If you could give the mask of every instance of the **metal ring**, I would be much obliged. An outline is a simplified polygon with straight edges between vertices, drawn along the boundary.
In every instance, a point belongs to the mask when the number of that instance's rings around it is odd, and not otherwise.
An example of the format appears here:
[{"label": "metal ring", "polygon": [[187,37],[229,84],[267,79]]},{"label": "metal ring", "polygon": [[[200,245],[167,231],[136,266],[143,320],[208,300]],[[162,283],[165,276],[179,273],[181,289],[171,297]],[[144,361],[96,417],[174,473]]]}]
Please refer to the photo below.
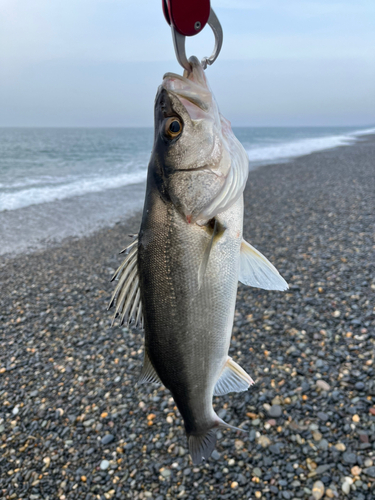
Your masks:
[{"label": "metal ring", "polygon": [[[207,69],[207,65],[212,65],[217,58],[221,50],[223,41],[223,33],[221,25],[213,9],[211,7],[210,11],[210,15],[207,23],[211,28],[214,34],[215,40],[215,44],[214,49],[212,55],[208,57],[204,57],[201,62],[203,69]],[[172,35],[173,41],[177,60],[181,66],[185,69],[190,73],[191,71],[191,66],[186,55],[185,45],[185,41],[186,37],[177,32],[177,30],[171,25]]]}]

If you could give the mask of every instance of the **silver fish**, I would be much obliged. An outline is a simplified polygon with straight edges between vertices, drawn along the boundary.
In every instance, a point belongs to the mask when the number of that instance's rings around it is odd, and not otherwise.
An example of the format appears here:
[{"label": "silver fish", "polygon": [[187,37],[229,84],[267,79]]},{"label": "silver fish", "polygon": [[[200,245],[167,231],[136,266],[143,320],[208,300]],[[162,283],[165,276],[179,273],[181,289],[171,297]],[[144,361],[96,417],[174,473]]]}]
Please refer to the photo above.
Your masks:
[{"label": "silver fish", "polygon": [[160,382],[169,389],[184,420],[190,454],[195,465],[210,456],[216,445],[216,428],[229,426],[219,418],[212,407],[212,396],[247,390],[253,383],[252,379],[228,354],[234,315],[238,282],[270,290],[286,290],[288,285],[269,261],[242,238],[243,218],[243,194],[248,174],[248,158],[244,149],[233,133],[229,122],[220,114],[201,65],[196,58],[191,58],[192,72],[181,76],[169,73],[165,75],[155,100],[155,127],[154,144],[148,169],[147,188],[142,221],[138,239],[129,246],[127,257],[115,274],[119,281],[109,305],[116,303],[115,317],[119,316],[122,323],[140,325],[144,323],[145,335],[144,363],[140,383]]}]

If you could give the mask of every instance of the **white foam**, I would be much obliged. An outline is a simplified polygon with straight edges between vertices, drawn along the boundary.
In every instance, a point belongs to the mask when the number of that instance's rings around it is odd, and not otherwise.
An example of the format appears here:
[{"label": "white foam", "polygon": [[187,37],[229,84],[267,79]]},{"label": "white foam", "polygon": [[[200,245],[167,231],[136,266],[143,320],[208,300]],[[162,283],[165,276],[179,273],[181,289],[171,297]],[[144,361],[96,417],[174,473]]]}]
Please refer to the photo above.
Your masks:
[{"label": "white foam", "polygon": [[0,183],[0,188],[8,189],[23,188],[40,184],[60,184],[74,181],[79,179],[79,177],[71,175],[69,176],[59,177],[45,176],[41,176],[30,178],[25,177],[20,181],[11,181],[7,183]]},{"label": "white foam", "polygon": [[126,185],[136,184],[142,182],[146,179],[146,170],[133,173],[128,173],[111,177],[100,176],[93,178],[82,178],[73,182],[65,183],[61,185],[50,185],[42,187],[22,189],[15,192],[6,192],[0,193],[0,211],[5,210],[13,210],[28,206],[72,197],[119,187]]},{"label": "white foam", "polygon": [[339,135],[314,138],[308,138],[261,147],[247,149],[249,159],[251,163],[281,160],[292,158],[309,154],[315,152],[351,144],[357,140],[353,134],[348,135]]},{"label": "white foam", "polygon": [[359,136],[364,135],[366,135],[375,134],[375,128],[371,128],[369,129],[360,130],[350,133],[349,135]]}]

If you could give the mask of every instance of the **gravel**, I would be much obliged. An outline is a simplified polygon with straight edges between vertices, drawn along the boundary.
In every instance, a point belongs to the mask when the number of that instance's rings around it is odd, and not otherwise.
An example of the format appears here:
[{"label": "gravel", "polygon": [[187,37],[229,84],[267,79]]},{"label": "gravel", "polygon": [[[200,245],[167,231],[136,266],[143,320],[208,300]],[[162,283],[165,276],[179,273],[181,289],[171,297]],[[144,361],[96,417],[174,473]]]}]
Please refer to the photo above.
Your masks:
[{"label": "gravel", "polygon": [[228,423],[245,429],[244,435],[221,429],[215,456],[199,467],[191,465],[181,419],[167,389],[136,384],[143,358],[142,332],[111,325],[111,314],[105,311],[113,286],[108,280],[122,258],[116,253],[128,243],[127,234],[139,230],[139,214],[111,228],[78,240],[67,240],[59,247],[0,261],[1,293],[0,332],[3,349],[0,354],[0,497],[6,499],[82,500],[107,499],[250,499],[311,499],[314,487],[330,498],[375,499],[375,389],[374,350],[375,344],[374,279],[375,137],[367,137],[357,144],[303,157],[287,164],[266,166],[251,173],[245,197],[245,238],[266,255],[290,284],[289,291],[282,293],[239,287],[230,354],[257,382],[248,392],[213,398],[215,409]]}]

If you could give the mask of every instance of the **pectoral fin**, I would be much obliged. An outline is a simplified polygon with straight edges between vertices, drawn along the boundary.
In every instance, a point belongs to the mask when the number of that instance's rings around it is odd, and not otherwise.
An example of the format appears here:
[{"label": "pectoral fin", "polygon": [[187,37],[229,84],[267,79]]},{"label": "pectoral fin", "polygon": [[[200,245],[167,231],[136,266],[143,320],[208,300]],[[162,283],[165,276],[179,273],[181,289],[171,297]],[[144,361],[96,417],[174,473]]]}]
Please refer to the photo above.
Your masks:
[{"label": "pectoral fin", "polygon": [[240,268],[239,281],[246,285],[267,290],[276,290],[283,291],[289,289],[287,282],[282,277],[274,266],[257,250],[244,240],[243,240],[241,245]]},{"label": "pectoral fin", "polygon": [[253,379],[231,358],[229,356],[220,377],[216,383],[214,390],[214,395],[217,396],[224,395],[231,392],[241,392],[246,390],[254,383]]},{"label": "pectoral fin", "polygon": [[207,267],[211,251],[216,234],[217,236],[218,230],[218,223],[216,219],[214,219],[213,222],[212,234],[209,243],[208,243],[204,253],[203,258],[198,271],[198,279],[199,287],[201,286]]},{"label": "pectoral fin", "polygon": [[162,384],[162,383],[151,362],[146,351],[145,351],[142,371],[140,377],[138,381],[139,384],[152,383]]},{"label": "pectoral fin", "polygon": [[206,231],[210,234],[210,239],[205,250],[198,272],[198,280],[199,288],[201,287],[203,280],[207,267],[213,246],[218,239],[222,236],[226,228],[217,218],[210,219],[205,226]]}]

